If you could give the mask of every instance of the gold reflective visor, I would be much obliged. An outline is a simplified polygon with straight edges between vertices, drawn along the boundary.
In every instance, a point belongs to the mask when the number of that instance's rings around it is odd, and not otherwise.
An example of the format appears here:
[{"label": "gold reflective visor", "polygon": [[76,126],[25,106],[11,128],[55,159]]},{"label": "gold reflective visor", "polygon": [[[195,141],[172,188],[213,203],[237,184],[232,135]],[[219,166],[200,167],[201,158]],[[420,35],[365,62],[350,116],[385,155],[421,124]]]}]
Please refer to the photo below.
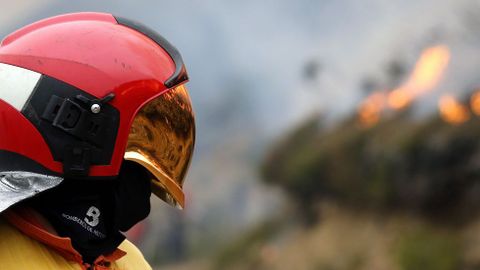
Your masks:
[{"label": "gold reflective visor", "polygon": [[147,169],[152,174],[152,192],[160,198],[173,206],[183,208],[185,203],[182,187],[189,165],[193,151],[195,138],[195,128],[193,112],[186,86],[182,85],[172,89],[149,102],[141,108],[135,117],[129,135],[124,159],[138,163]]}]

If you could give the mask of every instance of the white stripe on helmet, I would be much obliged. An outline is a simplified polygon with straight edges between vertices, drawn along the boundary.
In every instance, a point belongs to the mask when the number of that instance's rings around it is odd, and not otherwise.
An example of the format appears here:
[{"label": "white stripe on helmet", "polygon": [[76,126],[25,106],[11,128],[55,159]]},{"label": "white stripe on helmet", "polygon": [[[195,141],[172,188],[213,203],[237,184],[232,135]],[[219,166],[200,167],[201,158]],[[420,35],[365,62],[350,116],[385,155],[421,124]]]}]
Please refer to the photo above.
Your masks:
[{"label": "white stripe on helmet", "polygon": [[30,70],[6,64],[0,63],[0,99],[8,103],[14,107],[20,112],[35,88],[41,76],[41,74]]}]

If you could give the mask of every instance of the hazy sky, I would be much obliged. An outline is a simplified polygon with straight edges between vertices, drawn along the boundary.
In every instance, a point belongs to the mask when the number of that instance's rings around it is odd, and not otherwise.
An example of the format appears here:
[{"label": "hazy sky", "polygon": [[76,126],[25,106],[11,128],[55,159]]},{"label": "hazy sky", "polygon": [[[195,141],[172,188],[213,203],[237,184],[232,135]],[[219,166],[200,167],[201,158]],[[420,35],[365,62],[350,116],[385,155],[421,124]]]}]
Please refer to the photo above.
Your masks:
[{"label": "hazy sky", "polygon": [[[395,58],[406,59],[409,65],[422,48],[430,44],[436,35],[439,42],[444,42],[444,32],[458,24],[457,15],[473,1],[463,0],[404,0],[400,1],[366,0],[280,1],[276,0],[262,1],[255,0],[235,1],[196,0],[188,1],[128,1],[124,0],[84,1],[15,1],[15,4],[2,0],[7,8],[0,20],[0,33],[36,19],[61,13],[84,10],[106,11],[137,19],[157,29],[174,43],[183,53],[190,71],[192,94],[199,112],[199,122],[221,113],[226,98],[241,103],[232,108],[231,122],[249,119],[254,113],[259,125],[269,133],[293,123],[310,111],[317,110],[338,113],[350,111],[363,94],[358,87],[365,76],[379,77],[387,62]],[[302,75],[304,67],[312,59],[318,61],[321,67],[319,77],[314,82],[306,83]]]}]

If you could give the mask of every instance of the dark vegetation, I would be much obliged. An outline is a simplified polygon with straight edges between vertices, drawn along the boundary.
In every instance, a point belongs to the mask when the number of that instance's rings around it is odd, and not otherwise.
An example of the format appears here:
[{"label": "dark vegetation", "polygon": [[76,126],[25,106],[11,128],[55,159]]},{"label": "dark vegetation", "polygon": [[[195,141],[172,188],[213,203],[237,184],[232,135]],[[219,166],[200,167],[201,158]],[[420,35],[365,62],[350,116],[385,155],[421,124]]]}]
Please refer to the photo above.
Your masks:
[{"label": "dark vegetation", "polygon": [[408,110],[392,115],[375,126],[370,128],[360,127],[354,115],[333,128],[322,128],[322,117],[315,116],[306,121],[277,143],[271,150],[260,167],[265,182],[281,187],[297,205],[306,221],[315,221],[318,216],[316,206],[323,200],[333,200],[352,208],[387,212],[395,210],[421,216],[436,222],[451,223],[463,223],[480,211],[480,118],[474,117],[461,125],[451,125],[443,121],[436,115],[426,119],[414,119]]}]

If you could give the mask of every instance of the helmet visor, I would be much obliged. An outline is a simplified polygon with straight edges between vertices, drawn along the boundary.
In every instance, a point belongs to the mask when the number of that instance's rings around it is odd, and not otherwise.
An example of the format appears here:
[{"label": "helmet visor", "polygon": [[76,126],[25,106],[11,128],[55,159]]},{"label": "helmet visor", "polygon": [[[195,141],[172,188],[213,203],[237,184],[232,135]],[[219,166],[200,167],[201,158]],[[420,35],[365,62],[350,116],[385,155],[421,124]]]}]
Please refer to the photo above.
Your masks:
[{"label": "helmet visor", "polygon": [[185,201],[182,189],[183,184],[193,152],[195,137],[195,128],[193,112],[186,86],[182,85],[172,89],[149,102],[140,109],[133,121],[129,135],[124,159],[139,163],[149,171],[152,177],[152,192],[166,202],[176,207],[183,208]]}]

